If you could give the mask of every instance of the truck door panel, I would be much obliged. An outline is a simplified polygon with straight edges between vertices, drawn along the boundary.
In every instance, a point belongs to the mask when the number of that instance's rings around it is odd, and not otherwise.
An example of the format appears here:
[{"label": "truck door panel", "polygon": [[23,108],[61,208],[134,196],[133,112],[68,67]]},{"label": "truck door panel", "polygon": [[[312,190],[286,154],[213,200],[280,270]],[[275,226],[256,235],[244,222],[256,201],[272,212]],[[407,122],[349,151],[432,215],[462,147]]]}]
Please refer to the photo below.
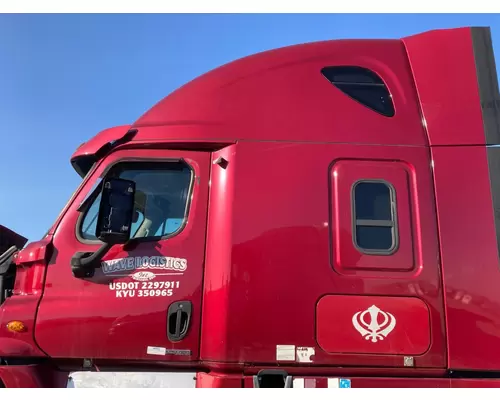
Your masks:
[{"label": "truck door panel", "polygon": [[[209,153],[159,150],[121,150],[104,160],[70,207],[66,216],[56,230],[53,243],[55,250],[53,258],[48,266],[44,291],[36,321],[35,337],[41,348],[52,357],[65,358],[86,358],[189,361],[198,358],[201,309],[201,287],[203,271],[209,171]],[[104,257],[100,267],[92,278],[78,279],[72,275],[70,261],[76,252],[94,252],[101,246],[95,237],[95,223],[100,197],[99,179],[111,175],[136,181],[135,216],[131,241],[125,245],[115,245]],[[179,318],[168,318],[168,309],[177,301],[189,305],[179,311]],[[181,340],[169,340],[169,331],[176,332],[184,331]]]}]

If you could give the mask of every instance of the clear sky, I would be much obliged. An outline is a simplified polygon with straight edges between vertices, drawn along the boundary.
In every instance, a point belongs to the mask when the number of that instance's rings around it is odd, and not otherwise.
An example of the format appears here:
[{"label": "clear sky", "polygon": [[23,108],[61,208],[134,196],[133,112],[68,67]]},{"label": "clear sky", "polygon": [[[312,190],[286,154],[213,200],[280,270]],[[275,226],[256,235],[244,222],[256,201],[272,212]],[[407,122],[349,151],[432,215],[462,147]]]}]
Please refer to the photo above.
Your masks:
[{"label": "clear sky", "polygon": [[133,122],[151,106],[176,88],[197,76],[222,64],[253,53],[287,45],[320,40],[347,38],[397,38],[432,29],[474,26],[491,26],[497,62],[500,66],[500,15],[424,15],[337,15],[333,14],[319,15],[116,15],[9,15],[0,15],[0,113],[2,141],[0,163],[0,223],[28,237],[30,241],[39,239],[50,226],[81,180],[68,161],[76,147],[104,128]]}]

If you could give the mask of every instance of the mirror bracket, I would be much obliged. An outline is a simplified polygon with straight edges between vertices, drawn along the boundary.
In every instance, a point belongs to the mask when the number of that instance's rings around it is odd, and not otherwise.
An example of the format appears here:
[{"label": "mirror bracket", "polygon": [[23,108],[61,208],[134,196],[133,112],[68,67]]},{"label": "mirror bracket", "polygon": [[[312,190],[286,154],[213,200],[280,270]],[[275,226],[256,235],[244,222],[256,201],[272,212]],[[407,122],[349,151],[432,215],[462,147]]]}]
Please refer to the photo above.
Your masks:
[{"label": "mirror bracket", "polygon": [[93,253],[85,252],[79,252],[75,253],[71,260],[71,265],[73,276],[77,278],[89,278],[93,277],[95,273],[95,269],[100,267],[100,263],[102,259],[111,248],[114,245],[110,243],[104,243],[97,251]]}]

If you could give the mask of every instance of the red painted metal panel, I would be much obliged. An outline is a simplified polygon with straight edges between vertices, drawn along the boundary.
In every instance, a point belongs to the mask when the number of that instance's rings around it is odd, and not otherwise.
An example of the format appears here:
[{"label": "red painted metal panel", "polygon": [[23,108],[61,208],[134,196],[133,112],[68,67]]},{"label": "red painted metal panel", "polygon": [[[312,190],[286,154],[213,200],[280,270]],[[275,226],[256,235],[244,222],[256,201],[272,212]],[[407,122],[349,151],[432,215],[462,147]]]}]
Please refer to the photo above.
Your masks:
[{"label": "red painted metal panel", "polygon": [[450,379],[451,388],[500,388],[500,379],[482,378],[484,379]]},{"label": "red painted metal panel", "polygon": [[494,211],[491,196],[486,147],[448,147],[432,148],[432,154],[435,166],[435,186],[445,289],[445,293],[449,356],[448,366],[452,369],[463,369],[500,370],[500,338],[498,329],[500,318],[500,273],[495,226]]},{"label": "red painted metal panel", "polygon": [[407,51],[417,90],[431,145],[448,145],[485,144],[481,108],[471,32],[470,28],[453,29],[432,31],[402,39]]},{"label": "red painted metal panel", "polygon": [[[18,295],[7,298],[0,308],[0,357],[45,357],[45,355],[39,348],[34,338],[35,318],[40,297],[41,291],[37,294],[23,295]],[[11,332],[6,327],[7,323],[11,321],[22,321],[26,328],[24,332]]]},{"label": "red painted metal panel", "polygon": [[220,157],[224,159],[228,164],[226,168],[216,165],[212,168],[208,210],[206,253],[204,276],[204,290],[202,310],[201,353],[200,358],[204,360],[219,361],[230,359],[233,355],[228,345],[228,334],[230,334],[230,324],[233,319],[230,314],[230,299],[229,288],[235,274],[232,270],[232,264],[231,260],[233,227],[232,220],[236,181],[235,171],[237,167],[236,144],[212,154],[212,163]]},{"label": "red painted metal panel", "polygon": [[426,352],[430,344],[429,310],[423,301],[417,298],[403,297],[359,296],[328,295],[321,298],[317,305],[316,314],[316,334],[319,345],[328,353],[386,354],[419,355]]},{"label": "red painted metal panel", "polygon": [[196,374],[196,388],[243,388],[243,376],[236,374],[210,373],[206,373],[200,372]]},{"label": "red painted metal panel", "polygon": [[[426,148],[290,143],[269,143],[241,142],[215,154],[214,159],[222,155],[228,162],[226,169],[214,164],[212,168],[204,284],[201,360],[210,361],[243,362],[276,364],[276,345],[289,344],[315,348],[313,365],[341,365],[401,367],[404,363],[402,355],[328,353],[321,349],[315,339],[316,304],[321,297],[332,294],[409,297],[420,297],[429,307],[432,342],[428,353],[414,358],[420,368],[445,366],[446,349],[436,221],[434,206],[429,152]],[[337,159],[369,158],[384,161],[394,160],[396,156],[412,166],[414,179],[412,185],[416,193],[415,216],[412,222],[420,254],[419,268],[411,271],[375,271],[355,270],[349,275],[337,273],[331,262],[332,243],[331,238],[329,183],[332,162]],[[290,367],[298,364],[292,361],[279,363]],[[350,213],[351,207],[340,212]]]},{"label": "red painted metal panel", "polygon": [[[223,141],[246,140],[333,142],[339,143],[394,144],[423,146],[428,143],[422,124],[419,106],[405,48],[400,40],[334,40],[298,45],[264,52],[229,63],[203,75],[175,91],[156,104],[132,125],[140,130],[133,141],[140,141],[146,138],[141,127],[163,126],[162,140],[198,140],[215,139]],[[353,100],[332,85],[321,73],[321,69],[331,65],[351,65],[364,67],[373,70],[384,80],[390,91],[395,104],[396,114],[391,118],[384,117]],[[179,127],[185,127],[183,135],[179,136]]]},{"label": "red painted metal panel", "polygon": [[95,135],[86,142],[83,143],[76,149],[71,157],[71,160],[75,160],[80,157],[90,156],[94,155],[97,151],[105,145],[120,138],[127,132],[131,125],[122,125],[120,126],[116,126],[111,128],[105,129]]},{"label": "red painted metal panel", "polygon": [[[47,237],[41,241],[29,243],[24,249],[19,252],[15,258],[16,268],[16,278],[13,289],[13,296],[7,298],[0,308],[0,356],[7,357],[44,357],[45,355],[39,348],[34,338],[35,326],[35,318],[42,292],[45,272],[48,259],[48,255],[51,250],[51,238]],[[26,328],[23,332],[12,332],[7,330],[6,324],[12,320],[22,321]]]},{"label": "red painted metal panel", "polygon": [[450,388],[450,380],[445,378],[403,378],[381,377],[373,378],[365,377],[351,378],[351,387],[354,388]]}]

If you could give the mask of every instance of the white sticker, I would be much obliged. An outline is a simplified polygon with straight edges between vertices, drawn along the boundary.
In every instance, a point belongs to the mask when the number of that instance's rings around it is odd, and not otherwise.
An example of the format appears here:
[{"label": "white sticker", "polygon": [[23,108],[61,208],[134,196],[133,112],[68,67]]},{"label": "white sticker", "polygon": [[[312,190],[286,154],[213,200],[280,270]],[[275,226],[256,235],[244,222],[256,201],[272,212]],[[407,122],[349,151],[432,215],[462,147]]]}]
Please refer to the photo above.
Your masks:
[{"label": "white sticker", "polygon": [[148,346],[147,349],[147,354],[154,355],[166,355],[166,348],[160,347]]},{"label": "white sticker", "polygon": [[118,298],[145,297],[169,297],[174,294],[174,290],[180,287],[180,281],[137,281],[133,282],[109,282],[109,289],[115,292],[115,296]]},{"label": "white sticker", "polygon": [[328,388],[339,388],[339,378],[328,378]]},{"label": "white sticker", "polygon": [[293,388],[305,388],[305,383],[304,378],[294,378],[293,381]]},{"label": "white sticker", "polygon": [[312,363],[311,356],[315,356],[315,348],[313,347],[297,347],[296,355],[297,355],[296,361],[300,362],[301,363]]},{"label": "white sticker", "polygon": [[172,349],[168,349],[167,351],[166,349],[166,354],[170,355],[185,356],[190,356],[191,354],[191,350],[186,350]]},{"label": "white sticker", "polygon": [[276,348],[276,360],[279,361],[295,361],[295,345],[277,345]]}]

